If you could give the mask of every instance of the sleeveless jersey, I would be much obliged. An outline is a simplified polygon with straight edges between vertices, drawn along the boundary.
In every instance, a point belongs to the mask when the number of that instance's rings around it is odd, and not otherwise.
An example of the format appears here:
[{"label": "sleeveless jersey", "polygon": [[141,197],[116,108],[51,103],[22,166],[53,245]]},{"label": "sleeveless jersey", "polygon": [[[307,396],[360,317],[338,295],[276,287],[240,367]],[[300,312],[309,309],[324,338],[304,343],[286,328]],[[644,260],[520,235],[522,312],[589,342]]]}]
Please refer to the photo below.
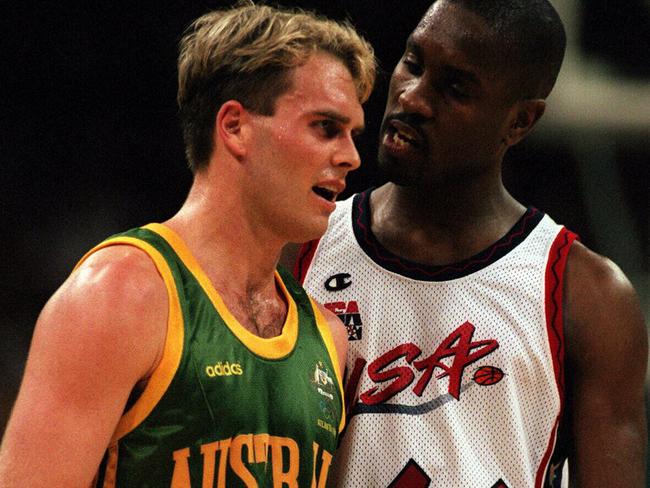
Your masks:
[{"label": "sleeveless jersey", "polygon": [[309,294],[336,313],[348,327],[349,347],[347,366],[346,401],[349,418],[334,468],[337,487],[378,487],[513,488],[559,486],[564,455],[555,452],[563,405],[563,376],[562,277],[568,251],[576,236],[531,207],[503,238],[471,259],[448,266],[425,266],[396,257],[381,245],[370,230],[369,190],[337,204],[323,239],[304,245],[295,269]]},{"label": "sleeveless jersey", "polygon": [[219,295],[179,237],[164,225],[152,224],[110,238],[89,252],[111,245],[131,245],[143,250],[154,261],[168,291],[169,315],[163,358],[142,393],[126,411],[117,426],[95,484],[102,488],[125,487],[219,488],[247,486],[324,487],[339,434],[344,424],[342,387],[336,366],[338,361],[332,337],[325,319],[301,287],[285,272],[276,273],[276,283],[284,294],[288,305],[287,317],[280,336],[265,339],[248,332],[228,311]]}]

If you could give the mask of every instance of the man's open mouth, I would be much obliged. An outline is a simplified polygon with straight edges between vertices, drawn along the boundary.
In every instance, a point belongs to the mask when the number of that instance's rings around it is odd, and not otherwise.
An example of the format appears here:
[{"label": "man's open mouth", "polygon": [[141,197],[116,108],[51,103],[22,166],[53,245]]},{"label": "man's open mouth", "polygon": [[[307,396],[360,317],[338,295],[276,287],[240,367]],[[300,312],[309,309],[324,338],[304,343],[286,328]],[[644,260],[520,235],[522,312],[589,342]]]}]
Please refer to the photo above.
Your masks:
[{"label": "man's open mouth", "polygon": [[410,126],[398,120],[392,120],[388,126],[387,131],[387,135],[390,141],[399,147],[403,147],[407,145],[410,145],[414,147],[420,147],[422,143],[422,137],[417,131]]},{"label": "man's open mouth", "polygon": [[334,202],[337,195],[337,193],[336,192],[323,187],[318,186],[314,186],[313,188],[312,186],[312,191],[321,197],[329,201]]}]

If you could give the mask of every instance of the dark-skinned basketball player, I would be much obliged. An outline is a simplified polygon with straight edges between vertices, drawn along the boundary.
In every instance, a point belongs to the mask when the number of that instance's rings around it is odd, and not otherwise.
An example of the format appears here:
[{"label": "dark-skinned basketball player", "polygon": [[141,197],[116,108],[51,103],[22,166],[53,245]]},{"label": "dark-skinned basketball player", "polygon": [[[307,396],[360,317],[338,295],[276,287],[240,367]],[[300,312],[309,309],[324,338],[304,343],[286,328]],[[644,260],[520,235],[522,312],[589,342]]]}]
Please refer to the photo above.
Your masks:
[{"label": "dark-skinned basketball player", "polygon": [[575,235],[535,208],[526,208],[510,195],[501,180],[502,160],[507,150],[528,135],[545,111],[545,99],[554,85],[563,58],[566,38],[560,18],[547,0],[438,0],[430,8],[407,40],[405,50],[392,75],[380,138],[378,164],[388,183],[339,203],[324,238],[303,246],[296,269],[308,290],[345,321],[350,341],[346,391],[350,418],[336,465],[338,486],[481,487],[560,487],[564,463],[567,458],[570,486],[644,488],[646,431],[643,390],[648,352],[646,329],[635,290],[616,264],[581,245]]}]

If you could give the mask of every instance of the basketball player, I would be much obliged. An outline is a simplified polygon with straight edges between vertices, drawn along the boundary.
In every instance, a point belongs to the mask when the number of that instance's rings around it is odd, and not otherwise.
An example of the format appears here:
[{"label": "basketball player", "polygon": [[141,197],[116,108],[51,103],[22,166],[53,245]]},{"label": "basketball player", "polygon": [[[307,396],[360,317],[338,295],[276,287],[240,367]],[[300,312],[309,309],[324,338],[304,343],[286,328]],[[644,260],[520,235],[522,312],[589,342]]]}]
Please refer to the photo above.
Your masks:
[{"label": "basketball player", "polygon": [[563,463],[567,459],[572,487],[643,487],[646,435],[643,389],[648,349],[643,316],[633,287],[615,264],[584,247],[572,233],[538,210],[522,206],[504,188],[500,171],[505,152],[528,134],[545,111],[545,101],[555,82],[565,50],[565,33],[557,13],[546,0],[438,0],[430,8],[407,40],[404,53],[392,75],[380,139],[378,163],[388,183],[338,204],[324,237],[303,247],[296,269],[308,291],[345,321],[350,339],[346,392],[350,418],[336,465],[336,486],[459,487],[511,488],[560,486]]},{"label": "basketball player", "polygon": [[44,487],[245,486],[324,486],[340,430],[344,424],[341,377],[347,346],[345,330],[334,314],[315,305],[291,278],[274,270],[281,249],[287,241],[315,239],[325,231],[337,194],[343,190],[345,175],[360,164],[353,138],[364,124],[362,106],[374,83],[375,62],[371,47],[348,26],[305,14],[245,3],[228,10],[212,12],[198,19],[180,43],[178,98],[188,158],[195,177],[188,198],[178,213],[163,224],[152,224],[114,236],[90,251],[45,307],[37,323],[21,389],[5,435],[0,460],[0,485],[4,488]]}]

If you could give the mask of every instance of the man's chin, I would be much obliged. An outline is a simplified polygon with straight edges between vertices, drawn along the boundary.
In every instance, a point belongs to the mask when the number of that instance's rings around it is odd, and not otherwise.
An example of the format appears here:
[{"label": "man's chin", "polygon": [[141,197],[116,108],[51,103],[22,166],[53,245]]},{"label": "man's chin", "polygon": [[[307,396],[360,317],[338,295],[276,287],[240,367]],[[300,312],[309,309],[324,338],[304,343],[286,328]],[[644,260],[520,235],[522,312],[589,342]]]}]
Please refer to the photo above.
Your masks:
[{"label": "man's chin", "polygon": [[323,223],[318,223],[302,229],[298,232],[294,234],[291,238],[289,242],[295,244],[301,244],[312,241],[320,239],[326,232],[328,227],[327,222]]},{"label": "man's chin", "polygon": [[388,182],[405,187],[412,187],[417,186],[417,179],[408,174],[398,163],[388,156],[384,156],[383,158],[381,154],[378,159],[377,174],[377,186]]}]

